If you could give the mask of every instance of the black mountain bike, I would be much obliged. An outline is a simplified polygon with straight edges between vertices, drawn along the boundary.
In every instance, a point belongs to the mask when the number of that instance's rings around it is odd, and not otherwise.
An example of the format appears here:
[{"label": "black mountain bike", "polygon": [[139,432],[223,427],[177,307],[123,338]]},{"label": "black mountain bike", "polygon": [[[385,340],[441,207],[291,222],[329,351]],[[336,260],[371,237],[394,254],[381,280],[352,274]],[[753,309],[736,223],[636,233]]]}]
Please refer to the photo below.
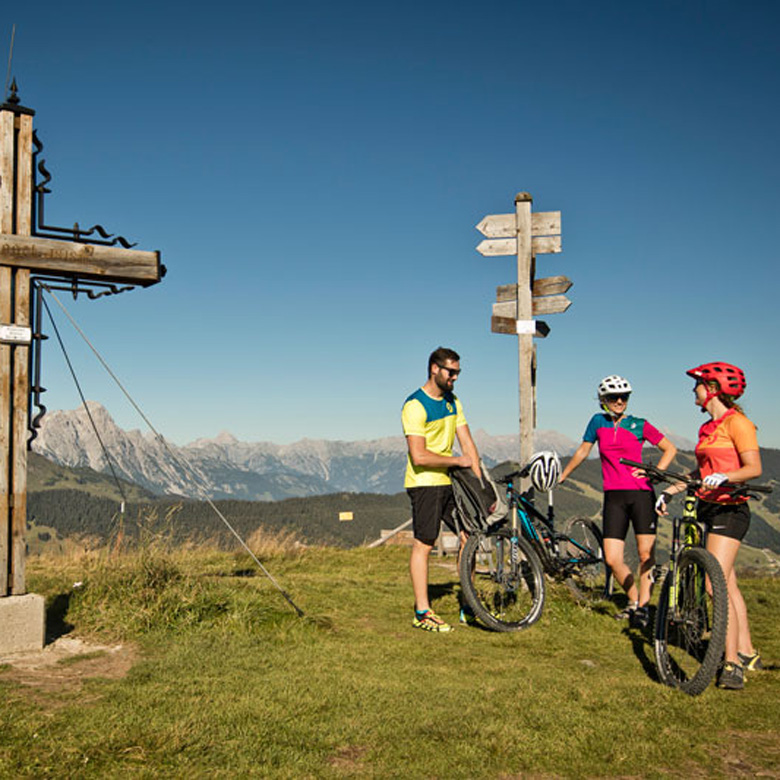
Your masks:
[{"label": "black mountain bike", "polygon": [[[703,532],[697,520],[695,492],[702,484],[701,480],[682,474],[661,470],[650,464],[621,459],[624,464],[643,469],[652,482],[684,483],[686,487],[682,517],[673,517],[671,552],[668,567],[655,567],[655,580],[663,578],[654,627],[654,646],[656,666],[661,682],[693,696],[703,693],[714,677],[723,657],[728,620],[728,596],[726,580],[717,559],[702,546]],[[729,489],[734,496],[741,495],[756,498],[755,492],[771,493],[772,487],[729,483],[720,486]]]},{"label": "black mountain bike", "polygon": [[534,506],[532,491],[521,493],[514,487],[515,480],[527,475],[527,469],[494,480],[506,487],[509,512],[505,518],[486,530],[470,534],[463,548],[459,564],[460,581],[465,600],[479,620],[488,628],[505,632],[525,629],[538,620],[542,612],[546,595],[544,574],[564,581],[578,599],[590,602],[610,597],[612,589],[612,574],[604,560],[602,535],[595,523],[587,518],[571,518],[562,533],[556,533],[551,490],[546,517]]}]

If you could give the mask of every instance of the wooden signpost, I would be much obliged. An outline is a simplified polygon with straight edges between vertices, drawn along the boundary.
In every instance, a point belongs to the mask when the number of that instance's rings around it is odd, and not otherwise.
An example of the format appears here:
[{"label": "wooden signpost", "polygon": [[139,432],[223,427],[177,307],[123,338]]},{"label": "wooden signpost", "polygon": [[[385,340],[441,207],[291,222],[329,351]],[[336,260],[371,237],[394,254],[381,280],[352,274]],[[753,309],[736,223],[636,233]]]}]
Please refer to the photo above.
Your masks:
[{"label": "wooden signpost", "polygon": [[561,212],[531,212],[532,196],[524,191],[515,197],[515,213],[488,215],[475,227],[486,237],[476,248],[484,256],[517,255],[517,283],[498,287],[496,301],[493,305],[491,329],[494,333],[518,335],[520,418],[520,463],[526,463],[533,454],[533,435],[536,413],[536,349],[533,343],[533,337],[546,337],[550,329],[544,321],[533,319],[538,316],[565,312],[572,302],[564,295],[573,284],[565,275],[535,279],[536,254],[561,252]]},{"label": "wooden signpost", "polygon": [[[112,239],[99,225],[87,230],[55,228],[41,224],[45,184],[35,187],[34,146],[42,147],[33,132],[33,110],[20,106],[15,81],[8,101],[0,105],[0,622],[0,652],[17,652],[43,645],[43,628],[37,621],[43,618],[42,598],[25,592],[25,573],[27,494],[27,460],[31,382],[29,370],[31,349],[36,337],[31,326],[31,291],[39,274],[49,283],[67,284],[74,293],[85,292],[91,282],[107,285],[115,283],[146,286],[159,282],[164,274],[159,253],[131,249],[122,237],[109,241],[87,239],[96,231],[100,237]],[[46,173],[42,161],[37,169]]]}]

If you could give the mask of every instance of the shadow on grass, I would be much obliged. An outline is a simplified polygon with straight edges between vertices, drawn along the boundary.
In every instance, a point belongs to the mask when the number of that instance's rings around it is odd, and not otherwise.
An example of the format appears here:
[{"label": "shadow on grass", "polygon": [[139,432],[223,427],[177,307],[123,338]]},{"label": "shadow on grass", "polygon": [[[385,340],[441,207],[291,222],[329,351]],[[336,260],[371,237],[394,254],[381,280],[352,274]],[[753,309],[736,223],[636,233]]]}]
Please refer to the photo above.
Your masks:
[{"label": "shadow on grass", "polygon": [[655,622],[655,608],[651,606],[649,617],[648,625],[645,629],[633,628],[629,625],[623,628],[622,632],[630,640],[634,654],[641,664],[643,669],[649,678],[656,682],[660,682],[655,663],[655,658],[653,638],[653,633]]},{"label": "shadow on grass", "polygon": [[[436,600],[455,594],[457,595],[459,609],[464,607],[465,601],[462,596],[461,587],[458,581],[450,583],[445,583],[429,584],[429,596],[432,603]],[[460,624],[463,628],[474,629],[494,634],[494,630],[485,626],[474,616],[474,621],[466,624]]]},{"label": "shadow on grass", "polygon": [[597,615],[611,616],[615,614],[613,603],[610,601],[601,601],[593,603],[581,602],[577,602],[581,607],[588,610]]},{"label": "shadow on grass", "polygon": [[460,586],[454,582],[448,583],[433,583],[429,584],[429,598],[431,601],[440,599],[453,594],[456,590],[460,591]]},{"label": "shadow on grass", "polygon": [[69,633],[74,629],[74,625],[68,622],[65,618],[68,611],[72,595],[72,591],[58,594],[46,608],[46,629],[45,644],[51,644],[59,638]]},{"label": "shadow on grass", "polygon": [[257,576],[257,569],[245,568],[247,569],[242,569],[231,572],[220,572],[217,576],[223,576],[241,578],[249,578]]}]

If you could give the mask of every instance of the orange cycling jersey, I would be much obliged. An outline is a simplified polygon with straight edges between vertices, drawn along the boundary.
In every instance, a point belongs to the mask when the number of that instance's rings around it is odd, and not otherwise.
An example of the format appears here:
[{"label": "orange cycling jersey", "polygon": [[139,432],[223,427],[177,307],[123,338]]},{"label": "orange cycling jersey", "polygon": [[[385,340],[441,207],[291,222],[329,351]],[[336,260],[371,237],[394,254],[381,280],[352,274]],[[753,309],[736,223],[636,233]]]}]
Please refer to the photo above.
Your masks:
[{"label": "orange cycling jersey", "polygon": [[[749,419],[732,407],[718,420],[712,420],[702,425],[699,431],[699,439],[695,450],[701,479],[716,472],[723,473],[739,469],[742,464],[739,454],[749,451],[759,451],[755,426]],[[697,495],[704,500],[712,502],[733,504],[746,502],[748,497],[733,498],[727,490],[721,488],[709,489],[700,488]]]}]

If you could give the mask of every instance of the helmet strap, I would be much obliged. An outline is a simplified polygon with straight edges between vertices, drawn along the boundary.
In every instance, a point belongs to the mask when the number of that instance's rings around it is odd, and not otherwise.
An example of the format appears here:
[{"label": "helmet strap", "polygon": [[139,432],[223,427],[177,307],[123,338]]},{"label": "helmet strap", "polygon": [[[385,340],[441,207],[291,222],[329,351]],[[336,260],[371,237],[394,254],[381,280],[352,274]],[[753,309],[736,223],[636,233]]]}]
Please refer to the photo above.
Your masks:
[{"label": "helmet strap", "polygon": [[702,413],[707,413],[706,405],[713,399],[720,396],[721,392],[720,387],[716,390],[708,389],[707,394],[705,398],[702,402],[700,408]]},{"label": "helmet strap", "polygon": [[622,418],[623,414],[614,414],[609,408],[605,402],[600,399],[600,404],[601,408],[607,417],[609,417],[613,422],[617,422]]}]

